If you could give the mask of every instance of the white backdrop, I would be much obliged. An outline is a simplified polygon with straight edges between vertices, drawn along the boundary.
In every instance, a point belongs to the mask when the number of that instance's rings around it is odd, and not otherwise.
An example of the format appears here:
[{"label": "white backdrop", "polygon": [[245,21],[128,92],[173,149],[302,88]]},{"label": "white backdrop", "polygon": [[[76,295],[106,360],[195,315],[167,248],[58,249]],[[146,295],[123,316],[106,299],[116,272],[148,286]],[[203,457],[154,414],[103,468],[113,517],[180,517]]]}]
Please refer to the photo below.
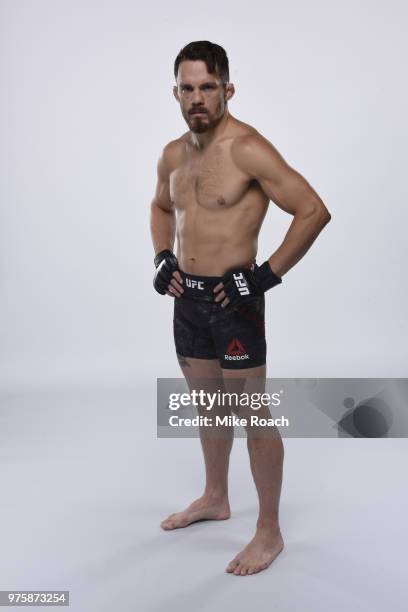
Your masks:
[{"label": "white backdrop", "polygon": [[[406,141],[406,8],[403,2],[305,1],[274,2],[208,1],[203,5],[185,1],[138,4],[129,0],[90,1],[1,0],[0,28],[1,94],[0,379],[1,388],[80,384],[148,384],[158,376],[180,376],[172,340],[172,299],[157,295],[152,288],[153,254],[149,230],[149,207],[155,184],[156,161],[163,145],[187,129],[172,94],[174,58],[181,47],[193,40],[208,39],[225,47],[236,92],[229,106],[232,115],[255,126],[316,189],[332,214],[332,220],[300,263],[286,274],[281,286],[267,294],[268,376],[405,377],[407,356],[406,230],[407,222]],[[260,237],[258,262],[262,262],[279,246],[292,218],[271,203]]]}]

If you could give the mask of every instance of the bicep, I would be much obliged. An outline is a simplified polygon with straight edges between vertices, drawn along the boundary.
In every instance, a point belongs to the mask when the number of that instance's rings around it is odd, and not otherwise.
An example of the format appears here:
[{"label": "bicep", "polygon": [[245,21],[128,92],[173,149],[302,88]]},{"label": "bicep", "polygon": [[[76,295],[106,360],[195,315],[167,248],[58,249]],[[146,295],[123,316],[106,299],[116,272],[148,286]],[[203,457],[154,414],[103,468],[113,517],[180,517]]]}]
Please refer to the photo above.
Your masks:
[{"label": "bicep", "polygon": [[318,195],[304,177],[297,171],[285,163],[278,168],[265,172],[259,176],[258,181],[266,195],[278,206],[283,210],[293,215],[297,213],[302,213],[307,214],[315,209],[316,204],[320,199]]},{"label": "bicep", "polygon": [[171,211],[173,207],[170,194],[169,173],[164,154],[164,152],[158,160],[157,169],[157,176],[155,192],[151,204],[152,208],[157,207],[167,212]]},{"label": "bicep", "polygon": [[284,211],[293,214],[309,214],[322,204],[320,198],[316,192],[302,175],[288,164],[276,148],[266,139],[257,137],[250,140],[241,149],[241,164],[246,170],[251,178],[257,181],[268,198]]}]

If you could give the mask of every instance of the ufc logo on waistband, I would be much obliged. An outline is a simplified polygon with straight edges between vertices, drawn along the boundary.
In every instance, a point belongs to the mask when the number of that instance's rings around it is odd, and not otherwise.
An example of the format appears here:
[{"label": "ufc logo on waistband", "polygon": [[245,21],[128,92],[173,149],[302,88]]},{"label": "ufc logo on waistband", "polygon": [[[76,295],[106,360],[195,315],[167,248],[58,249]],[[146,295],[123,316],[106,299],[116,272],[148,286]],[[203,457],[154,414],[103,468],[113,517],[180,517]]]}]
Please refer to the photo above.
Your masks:
[{"label": "ufc logo on waistband", "polygon": [[187,276],[186,281],[186,285],[191,288],[196,288],[202,290],[204,290],[204,281],[198,281],[193,279],[189,279]]},{"label": "ufc logo on waistband", "polygon": [[238,274],[233,274],[234,279],[240,295],[249,295],[250,293],[246,280],[242,272]]}]

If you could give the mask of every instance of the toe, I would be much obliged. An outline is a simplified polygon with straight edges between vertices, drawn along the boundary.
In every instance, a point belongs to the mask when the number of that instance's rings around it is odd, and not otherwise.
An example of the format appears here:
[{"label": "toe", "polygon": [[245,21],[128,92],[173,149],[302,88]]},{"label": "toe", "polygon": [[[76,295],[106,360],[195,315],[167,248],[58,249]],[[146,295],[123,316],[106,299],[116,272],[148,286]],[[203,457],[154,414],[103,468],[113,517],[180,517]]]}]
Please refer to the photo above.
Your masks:
[{"label": "toe", "polygon": [[234,558],[229,564],[227,567],[226,571],[229,572],[233,572],[237,565],[238,565],[239,561],[239,559],[238,558]]},{"label": "toe", "polygon": [[161,525],[162,529],[166,530],[170,529],[170,524],[167,522],[163,522]]},{"label": "toe", "polygon": [[161,526],[164,528],[167,528],[169,524],[170,526],[171,524],[171,520],[174,515],[175,514],[171,514],[165,519],[161,522]]},{"label": "toe", "polygon": [[169,518],[164,521],[163,521],[162,525],[163,529],[168,530],[173,529],[175,526],[175,521]]},{"label": "toe", "polygon": [[262,571],[267,568],[269,564],[268,563],[264,563],[256,566],[256,571],[257,573]]}]

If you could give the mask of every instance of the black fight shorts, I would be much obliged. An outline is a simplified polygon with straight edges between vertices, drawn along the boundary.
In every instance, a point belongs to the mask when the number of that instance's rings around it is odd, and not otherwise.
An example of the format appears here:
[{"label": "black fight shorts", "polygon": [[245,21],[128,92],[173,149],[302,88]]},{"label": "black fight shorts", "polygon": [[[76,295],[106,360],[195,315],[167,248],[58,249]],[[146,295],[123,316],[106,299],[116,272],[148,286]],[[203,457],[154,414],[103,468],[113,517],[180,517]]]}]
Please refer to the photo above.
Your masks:
[{"label": "black fight shorts", "polygon": [[183,281],[184,292],[180,298],[174,297],[174,311],[173,326],[176,351],[179,356],[187,358],[218,359],[221,367],[227,369],[239,369],[256,367],[266,364],[265,317],[264,319],[265,301],[264,295],[256,297],[245,305],[232,307],[228,305],[224,308],[214,300],[213,288],[221,281],[221,277],[200,276],[187,274],[180,270]]}]

